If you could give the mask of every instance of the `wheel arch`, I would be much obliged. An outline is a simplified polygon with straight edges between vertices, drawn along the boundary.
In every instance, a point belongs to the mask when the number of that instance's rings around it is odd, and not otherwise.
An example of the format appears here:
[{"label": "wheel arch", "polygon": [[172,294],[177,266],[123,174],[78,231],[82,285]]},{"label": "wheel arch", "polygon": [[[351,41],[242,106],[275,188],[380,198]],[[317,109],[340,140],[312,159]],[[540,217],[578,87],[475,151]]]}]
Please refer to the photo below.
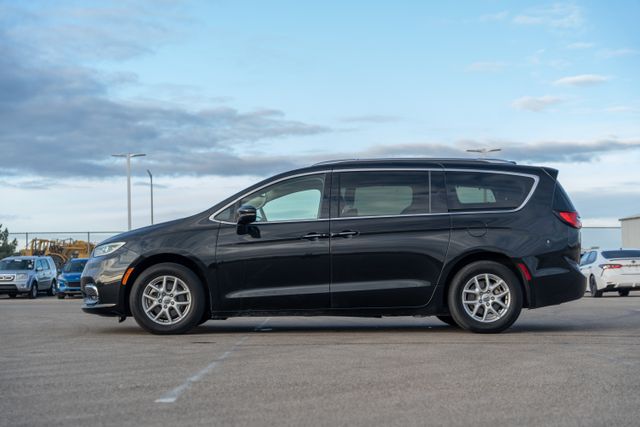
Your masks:
[{"label": "wheel arch", "polygon": [[131,315],[131,310],[129,304],[129,297],[133,284],[142,273],[147,269],[155,265],[163,263],[172,263],[181,265],[192,271],[201,281],[206,297],[206,305],[205,309],[209,314],[211,311],[211,295],[206,274],[204,268],[191,258],[182,254],[172,253],[159,253],[140,259],[132,264],[133,271],[128,278],[125,287],[125,292],[121,292],[121,303],[127,315]]},{"label": "wheel arch", "polygon": [[532,298],[529,283],[518,268],[513,259],[503,253],[492,251],[474,251],[476,252],[467,253],[450,262],[443,271],[441,283],[443,284],[444,290],[442,293],[442,303],[444,307],[448,307],[447,298],[449,287],[454,276],[464,266],[477,261],[492,261],[497,262],[510,269],[518,280],[523,292],[523,307],[527,308],[531,306]]}]

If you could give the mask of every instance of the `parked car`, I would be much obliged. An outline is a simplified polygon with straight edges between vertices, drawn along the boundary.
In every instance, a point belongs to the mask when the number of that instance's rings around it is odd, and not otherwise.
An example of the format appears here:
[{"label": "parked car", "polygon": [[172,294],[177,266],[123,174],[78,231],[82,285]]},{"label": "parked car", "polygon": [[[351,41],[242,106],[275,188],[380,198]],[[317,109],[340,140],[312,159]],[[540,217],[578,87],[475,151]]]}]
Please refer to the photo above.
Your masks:
[{"label": "parked car", "polygon": [[194,216],[120,234],[97,245],[81,276],[85,312],[124,318],[132,315],[141,327],[155,334],[184,333],[205,320],[242,316],[309,315],[372,316],[438,316],[442,321],[475,332],[500,332],[513,325],[523,307],[534,308],[575,300],[583,296],[586,282],[578,269],[581,225],[578,214],[557,179],[558,171],[550,168],[518,165],[503,161],[446,159],[332,161],[284,173],[256,184]]},{"label": "parked car", "polygon": [[15,298],[19,294],[26,294],[29,298],[33,299],[37,298],[39,292],[46,291],[48,295],[52,296],[56,294],[57,290],[56,281],[56,267],[52,258],[47,256],[13,256],[0,260],[0,294],[8,294],[11,298]]},{"label": "parked car", "polygon": [[580,270],[587,280],[589,291],[592,297],[601,297],[604,292],[617,292],[621,296],[628,296],[631,290],[640,290],[640,249],[595,249],[587,252],[582,256],[580,263]]},{"label": "parked car", "polygon": [[58,291],[57,295],[59,299],[63,299],[67,296],[77,295],[81,295],[80,282],[81,274],[89,258],[73,258],[66,262],[62,269],[60,274],[58,277]]}]

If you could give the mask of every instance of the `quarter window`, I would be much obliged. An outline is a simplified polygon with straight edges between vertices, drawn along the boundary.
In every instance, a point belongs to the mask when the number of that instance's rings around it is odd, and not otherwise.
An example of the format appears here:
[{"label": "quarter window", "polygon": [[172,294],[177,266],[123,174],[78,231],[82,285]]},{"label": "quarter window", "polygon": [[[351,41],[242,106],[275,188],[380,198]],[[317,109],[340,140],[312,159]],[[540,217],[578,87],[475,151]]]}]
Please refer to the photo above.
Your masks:
[{"label": "quarter window", "polygon": [[[338,217],[354,217],[422,214],[439,211],[443,204],[431,197],[429,184],[431,171],[417,172],[409,171],[405,172],[347,172],[339,174],[339,190]],[[442,176],[434,172],[433,175]]]},{"label": "quarter window", "polygon": [[496,173],[466,172],[446,172],[446,178],[447,198],[450,211],[477,210],[512,209],[519,207],[524,202],[532,187],[534,182],[533,178],[515,175]]}]

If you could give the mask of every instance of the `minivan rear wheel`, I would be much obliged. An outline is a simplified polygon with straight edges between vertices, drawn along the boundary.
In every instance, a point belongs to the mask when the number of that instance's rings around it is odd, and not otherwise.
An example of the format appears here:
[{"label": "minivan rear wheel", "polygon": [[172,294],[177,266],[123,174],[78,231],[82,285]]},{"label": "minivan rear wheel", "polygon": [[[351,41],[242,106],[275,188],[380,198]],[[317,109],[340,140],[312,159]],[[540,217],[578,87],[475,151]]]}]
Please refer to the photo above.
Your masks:
[{"label": "minivan rear wheel", "polygon": [[205,294],[201,281],[191,270],[181,265],[172,263],[161,263],[153,266],[142,272],[133,285],[130,297],[130,305],[132,313],[137,323],[149,332],[156,334],[179,334],[184,333],[196,326],[202,318],[206,307]]},{"label": "minivan rear wheel", "polygon": [[502,264],[492,261],[478,261],[466,265],[456,273],[450,285],[448,295],[448,304],[453,320],[463,329],[480,333],[496,333],[508,329],[518,317],[521,311],[523,298],[520,282],[512,271]]}]

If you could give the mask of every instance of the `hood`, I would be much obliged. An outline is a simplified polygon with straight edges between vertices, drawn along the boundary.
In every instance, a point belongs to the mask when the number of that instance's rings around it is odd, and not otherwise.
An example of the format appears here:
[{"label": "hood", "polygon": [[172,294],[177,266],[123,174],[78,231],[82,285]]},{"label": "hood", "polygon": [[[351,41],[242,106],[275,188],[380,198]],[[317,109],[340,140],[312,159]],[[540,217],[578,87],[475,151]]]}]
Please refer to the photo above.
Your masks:
[{"label": "hood", "polygon": [[34,272],[34,270],[0,270],[0,275],[5,275],[10,274],[8,275],[19,274],[33,274]]},{"label": "hood", "polygon": [[59,277],[64,280],[71,281],[80,281],[80,278],[82,273],[74,272],[72,273],[61,273]]},{"label": "hood", "polygon": [[178,224],[191,218],[193,218],[189,217],[170,221],[152,225],[136,229],[113,236],[98,243],[100,245],[115,242],[127,242],[135,239],[142,235],[147,236],[155,232],[163,231]]}]

